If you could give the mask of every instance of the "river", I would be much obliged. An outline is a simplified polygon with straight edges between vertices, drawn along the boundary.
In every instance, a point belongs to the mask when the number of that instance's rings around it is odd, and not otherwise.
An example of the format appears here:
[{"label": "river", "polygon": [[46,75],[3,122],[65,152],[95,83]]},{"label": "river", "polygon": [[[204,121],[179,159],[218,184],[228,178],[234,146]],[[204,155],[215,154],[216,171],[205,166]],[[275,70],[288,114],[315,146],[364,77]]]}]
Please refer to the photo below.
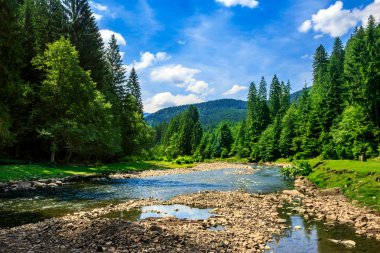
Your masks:
[{"label": "river", "polygon": [[[252,193],[269,193],[293,188],[293,183],[282,178],[278,167],[267,167],[255,166],[257,172],[249,174],[243,173],[235,173],[237,169],[225,169],[195,172],[187,174],[178,174],[141,178],[124,179],[79,183],[49,190],[41,190],[5,193],[0,194],[0,227],[11,227],[40,221],[48,218],[62,216],[69,213],[86,210],[132,199],[145,198],[154,198],[162,200],[167,200],[179,194],[188,194],[208,190],[217,190],[221,191],[240,190]],[[268,244],[273,252],[317,252],[321,253],[344,252],[380,252],[380,242],[355,234],[353,229],[347,226],[339,225],[328,227],[321,222],[304,220],[300,215],[288,215],[289,211],[284,208],[279,212],[287,221],[289,228],[280,236],[274,236],[274,242]],[[207,210],[188,209],[179,206],[174,209],[181,211],[177,213],[184,215],[177,218],[193,218],[186,216],[191,214],[195,217],[201,214],[207,216]],[[341,245],[335,244],[328,239],[345,240],[354,240],[357,244],[354,249],[348,249]],[[148,213],[137,210],[131,215],[126,215],[126,219],[143,219]],[[301,226],[296,231],[293,226]],[[168,209],[170,207],[160,207]]]}]

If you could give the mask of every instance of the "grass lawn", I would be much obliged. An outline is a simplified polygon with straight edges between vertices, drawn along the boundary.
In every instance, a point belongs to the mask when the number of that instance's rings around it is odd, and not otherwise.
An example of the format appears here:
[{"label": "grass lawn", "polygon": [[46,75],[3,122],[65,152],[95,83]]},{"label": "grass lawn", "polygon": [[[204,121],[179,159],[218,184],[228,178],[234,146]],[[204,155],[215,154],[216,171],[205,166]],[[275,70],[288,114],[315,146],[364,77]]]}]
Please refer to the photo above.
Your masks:
[{"label": "grass lawn", "polygon": [[350,199],[357,200],[362,204],[370,207],[380,212],[380,160],[370,160],[365,162],[346,160],[323,160],[313,159],[309,161],[313,168],[313,172],[307,177],[315,184],[322,188],[340,187],[346,196]]},{"label": "grass lawn", "polygon": [[73,165],[61,166],[56,166],[39,164],[23,165],[19,165],[15,164],[11,165],[0,165],[0,181],[21,180],[31,180],[47,178],[62,178],[67,176],[80,175],[91,175],[110,172],[121,172],[136,171],[152,169],[162,169],[183,168],[195,166],[192,164],[179,165],[169,162],[143,161],[145,162],[135,162],[123,163],[109,164],[97,166],[77,166]]}]

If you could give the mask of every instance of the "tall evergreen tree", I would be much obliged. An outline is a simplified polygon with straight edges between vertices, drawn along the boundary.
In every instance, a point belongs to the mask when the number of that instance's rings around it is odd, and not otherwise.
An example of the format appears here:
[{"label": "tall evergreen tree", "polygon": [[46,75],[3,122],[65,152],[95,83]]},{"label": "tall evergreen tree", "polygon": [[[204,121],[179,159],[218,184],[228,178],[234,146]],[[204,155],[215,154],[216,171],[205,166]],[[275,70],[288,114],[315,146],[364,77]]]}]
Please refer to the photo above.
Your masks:
[{"label": "tall evergreen tree", "polygon": [[88,0],[63,0],[63,4],[66,17],[68,21],[68,31],[72,44],[75,46],[79,53],[81,67],[86,70],[90,70],[92,79],[96,82],[98,89],[108,96],[112,89],[111,85],[107,81],[107,74],[108,76],[106,65],[103,56],[104,47],[100,32],[97,26],[95,18],[90,8]]},{"label": "tall evergreen tree", "polygon": [[281,107],[281,100],[282,94],[281,89],[281,85],[276,75],[273,76],[272,82],[270,86],[269,98],[269,102],[270,116],[272,121],[275,119],[280,111]]},{"label": "tall evergreen tree", "polygon": [[127,82],[127,88],[126,86],[127,93],[134,97],[135,100],[137,104],[138,111],[142,114],[143,112],[143,105],[142,101],[141,90],[137,74],[135,70],[135,68],[132,68],[130,75]]},{"label": "tall evergreen tree", "polygon": [[267,84],[264,77],[262,77],[260,82],[258,94],[258,104],[259,102],[258,108],[259,112],[258,112],[260,120],[259,126],[260,132],[264,131],[269,124],[270,120],[270,116],[267,98]]},{"label": "tall evergreen tree", "polygon": [[122,59],[121,58],[119,46],[116,39],[114,34],[113,34],[106,50],[106,58],[107,64],[109,71],[113,90],[120,101],[124,101],[126,94],[126,71],[123,65]]}]

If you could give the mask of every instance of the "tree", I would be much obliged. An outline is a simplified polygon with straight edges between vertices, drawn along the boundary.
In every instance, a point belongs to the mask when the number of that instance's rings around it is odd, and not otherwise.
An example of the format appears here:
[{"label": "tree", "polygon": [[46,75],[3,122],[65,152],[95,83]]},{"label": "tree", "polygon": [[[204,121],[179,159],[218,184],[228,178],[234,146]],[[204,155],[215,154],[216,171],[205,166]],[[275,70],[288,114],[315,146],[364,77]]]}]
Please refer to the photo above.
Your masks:
[{"label": "tree", "polygon": [[219,140],[218,147],[220,148],[221,152],[221,156],[222,158],[230,156],[229,155],[229,153],[234,140],[233,139],[232,135],[231,130],[227,124],[223,122],[220,127],[219,130]]},{"label": "tree", "polygon": [[20,76],[20,68],[22,67],[23,51],[20,42],[22,41],[21,37],[20,28],[17,21],[17,14],[18,6],[16,0],[1,0],[0,3],[0,149],[5,145],[9,144],[13,141],[12,124],[14,114],[12,112],[14,103],[20,96],[22,90],[22,86]]},{"label": "tree", "polygon": [[375,127],[375,126],[368,115],[365,108],[358,106],[349,106],[344,111],[339,122],[332,128],[332,133],[335,150],[339,158],[344,159],[358,159],[359,155],[364,155],[368,157],[371,157],[376,154],[376,149],[379,142],[379,129]]},{"label": "tree", "polygon": [[134,97],[135,100],[137,104],[138,111],[142,114],[143,112],[143,106],[141,94],[141,90],[137,74],[134,68],[134,66],[131,71],[130,75],[127,82],[127,87],[126,89],[128,94],[129,94]]},{"label": "tree", "polygon": [[270,115],[272,122],[275,119],[280,111],[281,107],[281,85],[276,75],[273,76],[272,82],[270,86],[269,99],[269,103]]},{"label": "tree", "polygon": [[270,116],[267,98],[267,84],[264,77],[262,77],[260,82],[258,94],[258,104],[259,102],[258,109],[258,113],[260,120],[258,129],[260,129],[260,132],[264,131],[270,122]]},{"label": "tree", "polygon": [[296,128],[298,119],[297,116],[297,111],[296,107],[293,103],[286,112],[283,118],[282,117],[281,128],[281,132],[279,140],[279,147],[280,153],[282,157],[290,157],[294,155],[292,148],[293,139],[296,137]]},{"label": "tree", "polygon": [[117,97],[120,103],[125,100],[126,92],[126,71],[123,65],[122,59],[121,58],[119,46],[116,39],[114,33],[111,38],[107,47],[105,56],[110,75],[113,90]]},{"label": "tree", "polygon": [[63,0],[63,3],[65,16],[68,22],[68,32],[71,42],[79,52],[80,66],[86,70],[90,70],[91,76],[97,85],[97,89],[104,93],[108,97],[112,89],[107,81],[107,77],[108,75],[105,61],[103,56],[104,46],[95,18],[91,10],[87,0]]},{"label": "tree", "polygon": [[68,40],[63,38],[50,44],[44,54],[38,56],[33,60],[33,64],[40,70],[45,72],[46,79],[42,82],[40,96],[41,103],[33,114],[40,118],[41,122],[37,130],[40,137],[49,143],[51,155],[51,161],[55,162],[58,155],[64,155],[65,161],[68,162],[73,154],[80,156],[91,157],[97,157],[107,155],[112,155],[120,151],[120,138],[119,133],[112,128],[112,114],[110,114],[111,105],[106,102],[102,94],[95,89],[95,84],[90,77],[90,73],[83,70],[79,65],[79,58],[78,53]]}]

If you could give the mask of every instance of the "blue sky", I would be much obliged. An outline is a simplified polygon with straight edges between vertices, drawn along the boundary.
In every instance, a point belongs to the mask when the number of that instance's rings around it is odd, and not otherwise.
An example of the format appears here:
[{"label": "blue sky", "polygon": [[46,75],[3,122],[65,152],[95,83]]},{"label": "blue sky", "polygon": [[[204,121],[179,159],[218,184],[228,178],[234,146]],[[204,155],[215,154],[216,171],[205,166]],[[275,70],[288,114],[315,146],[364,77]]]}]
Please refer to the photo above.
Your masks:
[{"label": "blue sky", "polygon": [[317,0],[187,0],[95,0],[90,3],[103,38],[106,42],[113,32],[118,39],[126,68],[135,67],[140,79],[145,111],[152,112],[165,107],[224,98],[246,99],[248,84],[254,80],[257,84],[264,75],[269,85],[274,73],[283,81],[290,80],[293,92],[301,90],[305,82],[311,84],[312,55],[318,45],[323,44],[330,52],[334,37],[340,36],[345,43],[354,27],[363,24],[371,13],[380,21],[380,0],[345,0],[341,1]]}]

